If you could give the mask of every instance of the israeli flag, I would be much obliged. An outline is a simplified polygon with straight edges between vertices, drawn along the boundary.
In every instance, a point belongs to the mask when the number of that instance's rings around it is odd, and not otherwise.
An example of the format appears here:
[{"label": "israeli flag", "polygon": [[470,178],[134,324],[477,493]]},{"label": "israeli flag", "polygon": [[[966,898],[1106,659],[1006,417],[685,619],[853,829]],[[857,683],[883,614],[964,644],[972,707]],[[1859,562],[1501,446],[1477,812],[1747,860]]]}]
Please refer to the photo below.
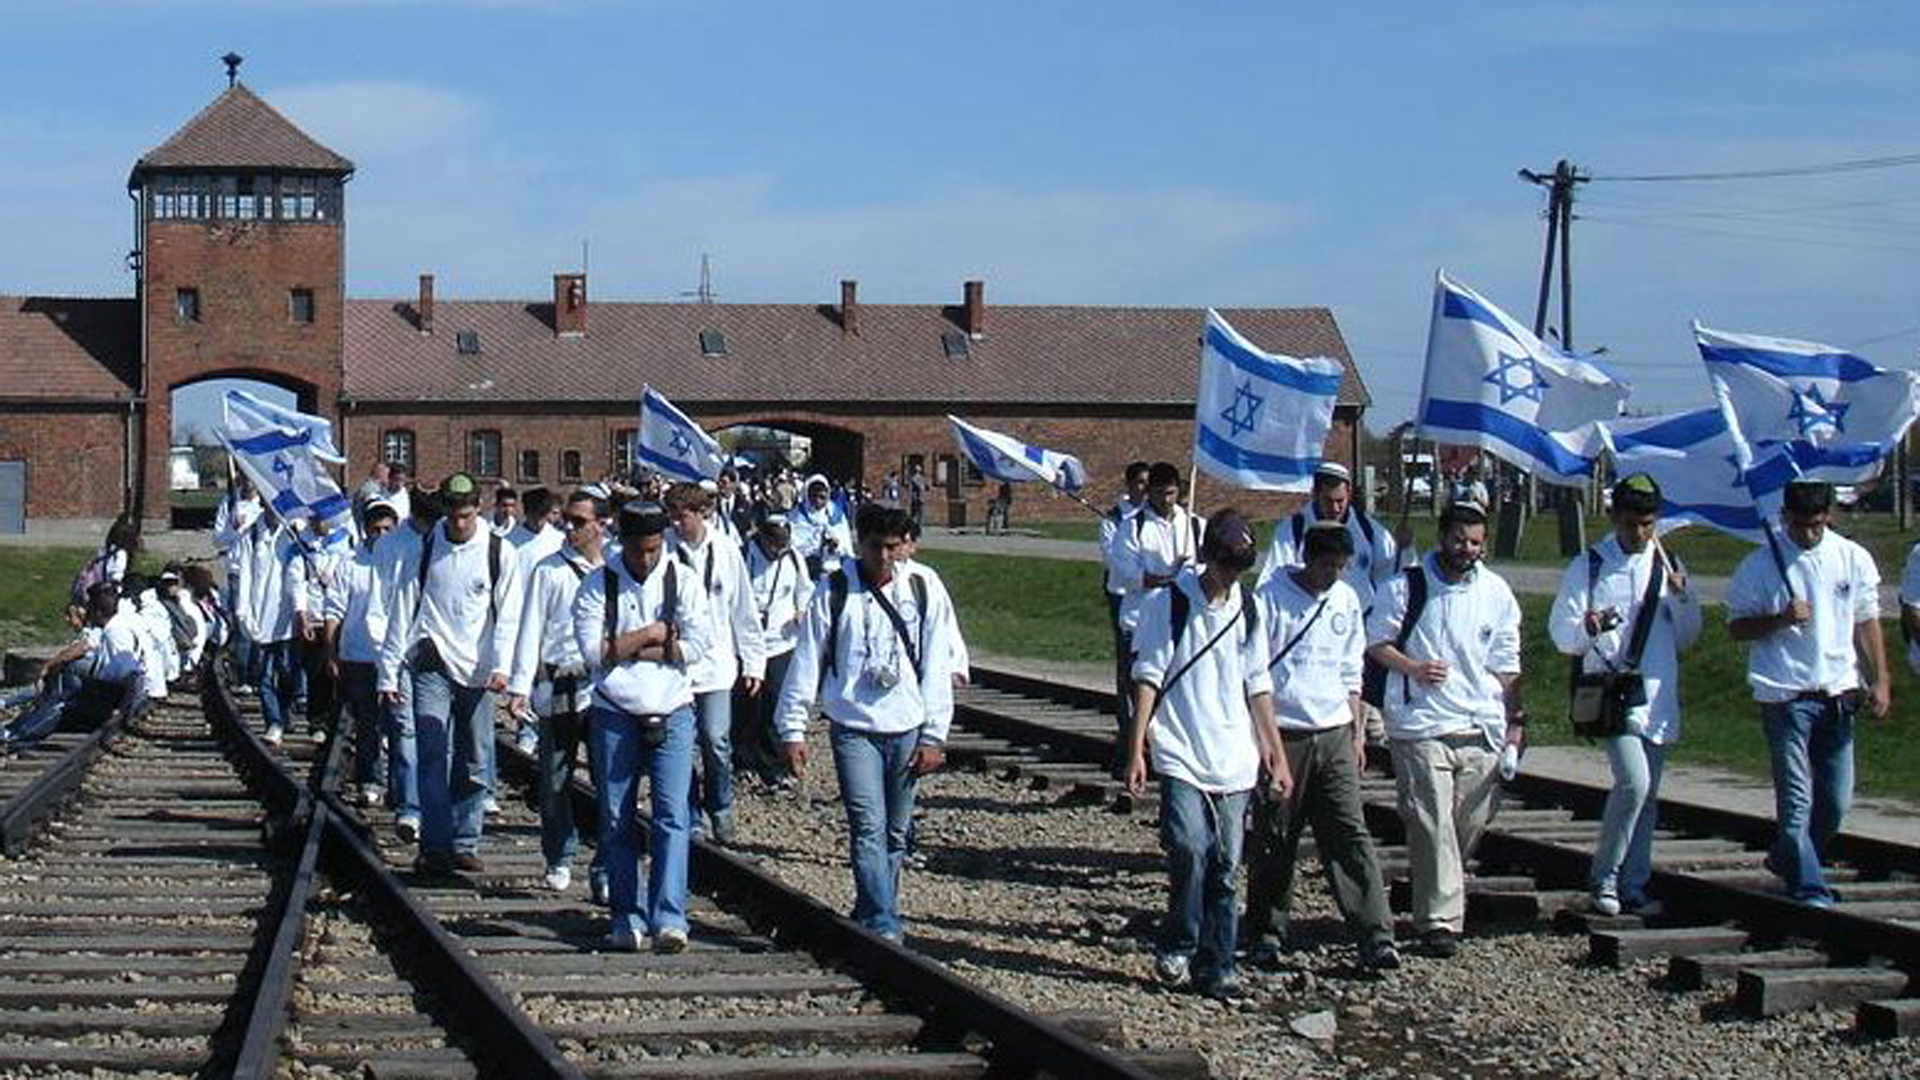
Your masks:
[{"label": "israeli flag", "polygon": [[1040,481],[1066,492],[1075,492],[1085,485],[1086,474],[1081,462],[1074,456],[1024,443],[1008,435],[980,428],[948,415],[952,433],[958,448],[985,477],[1012,483]]},{"label": "israeli flag", "polygon": [[1662,497],[1658,530],[1662,533],[1690,524],[1706,525],[1758,544],[1764,539],[1763,520],[1746,485],[1744,469],[1724,417],[1716,406],[1680,413],[1603,422],[1601,428],[1618,477],[1644,472],[1660,486]]},{"label": "israeli flag", "polygon": [[313,454],[320,460],[335,464],[345,464],[347,459],[335,446],[332,440],[331,422],[324,418],[290,409],[241,390],[229,390],[224,397],[225,414],[229,419],[252,429],[278,428],[307,433]]},{"label": "israeli flag", "polygon": [[1796,340],[1716,331],[1694,323],[1694,333],[1717,399],[1725,416],[1751,492],[1767,516],[1777,512],[1779,496],[1788,482],[1800,477],[1846,484],[1871,478],[1920,413],[1920,377],[1910,371],[1881,369],[1860,357],[1831,346]]},{"label": "israeli flag", "polygon": [[1232,328],[1216,311],[1208,310],[1203,340],[1195,420],[1194,461],[1202,471],[1233,486],[1257,490],[1309,491],[1313,472],[1321,462],[1344,369],[1337,360],[1321,357],[1300,359],[1261,350]]},{"label": "israeli flag", "polygon": [[692,482],[718,478],[728,457],[718,443],[665,397],[649,387],[643,387],[639,436],[639,457],[642,462],[674,480]]},{"label": "israeli flag", "polygon": [[1605,445],[1595,422],[1615,418],[1632,387],[1593,360],[1576,357],[1541,341],[1531,331],[1472,290],[1440,273],[1437,278],[1418,418],[1421,438],[1479,447],[1545,481],[1572,485],[1588,475]]},{"label": "israeli flag", "polygon": [[332,447],[328,420],[275,406],[236,390],[226,400],[220,437],[236,466],[246,474],[263,498],[283,520],[293,521],[315,516],[335,525],[351,518],[351,504],[321,463],[321,446],[333,455],[327,460],[342,461]]}]

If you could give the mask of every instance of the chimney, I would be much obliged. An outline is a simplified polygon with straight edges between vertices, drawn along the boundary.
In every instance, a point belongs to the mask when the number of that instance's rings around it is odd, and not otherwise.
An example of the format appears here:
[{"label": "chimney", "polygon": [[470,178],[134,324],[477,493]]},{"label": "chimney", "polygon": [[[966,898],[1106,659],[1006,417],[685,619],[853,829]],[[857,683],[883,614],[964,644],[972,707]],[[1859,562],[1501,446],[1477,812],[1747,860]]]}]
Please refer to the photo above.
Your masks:
[{"label": "chimney", "polygon": [[840,319],[843,335],[858,335],[857,310],[857,281],[848,279],[841,281]]},{"label": "chimney", "polygon": [[434,275],[422,273],[419,277],[419,292],[415,307],[418,331],[424,336],[433,334],[434,306]]},{"label": "chimney", "polygon": [[984,337],[984,282],[979,280],[971,280],[964,283],[964,297],[963,320],[965,332],[972,338],[977,340]]},{"label": "chimney", "polygon": [[582,273],[555,273],[554,278],[554,326],[556,335],[561,337],[584,336],[586,332],[587,299],[586,288],[586,275]]}]

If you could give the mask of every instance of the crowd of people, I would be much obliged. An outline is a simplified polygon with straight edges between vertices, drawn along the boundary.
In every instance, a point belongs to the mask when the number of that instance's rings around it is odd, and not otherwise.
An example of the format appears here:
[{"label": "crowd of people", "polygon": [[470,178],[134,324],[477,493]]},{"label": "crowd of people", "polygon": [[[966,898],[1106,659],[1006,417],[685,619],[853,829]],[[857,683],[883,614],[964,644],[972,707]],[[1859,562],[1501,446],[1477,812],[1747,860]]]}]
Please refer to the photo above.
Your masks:
[{"label": "crowd of people", "polygon": [[[1229,999],[1242,993],[1235,954],[1269,967],[1285,952],[1299,838],[1307,825],[1364,968],[1389,969],[1402,963],[1377,856],[1361,811],[1359,776],[1372,745],[1392,771],[1409,854],[1412,950],[1441,960],[1457,954],[1466,908],[1465,866],[1526,746],[1519,606],[1509,585],[1484,562],[1488,516],[1484,502],[1462,493],[1440,511],[1432,549],[1425,556],[1354,504],[1350,471],[1332,461],[1318,468],[1307,505],[1277,524],[1263,558],[1248,520],[1230,509],[1202,519],[1181,502],[1180,472],[1170,462],[1129,465],[1124,496],[1103,519],[1100,536],[1121,706],[1117,771],[1137,794],[1157,775],[1170,890],[1154,969],[1162,982]],[[1878,575],[1866,550],[1831,529],[1832,485],[1798,481],[1787,488],[1780,525],[1734,572],[1727,598],[1730,636],[1750,643],[1748,676],[1771,750],[1779,831],[1766,861],[1791,898],[1818,907],[1835,902],[1820,865],[1851,800],[1853,726],[1860,709],[1887,716],[1889,676],[1879,624]],[[1703,616],[1684,567],[1657,539],[1661,491],[1647,475],[1628,475],[1611,488],[1610,534],[1569,564],[1547,619],[1552,643],[1571,659],[1570,698],[1576,730],[1602,742],[1614,776],[1588,878],[1593,912],[1658,916],[1661,903],[1648,892],[1662,766],[1680,731],[1679,657],[1699,636]],[[1902,587],[1904,626],[1920,641],[1920,545],[1915,546]],[[1235,898],[1244,850],[1247,881],[1244,919]]]},{"label": "crowd of people", "polygon": [[[266,742],[278,744],[297,717],[321,740],[342,720],[353,730],[352,798],[388,810],[421,875],[483,872],[487,817],[498,809],[496,726],[503,716],[535,759],[546,889],[568,891],[582,840],[568,785],[584,764],[600,800],[587,890],[610,910],[609,948],[684,950],[690,838],[737,843],[736,799],[742,789],[785,790],[808,768],[808,727],[822,715],[847,822],[857,922],[896,941],[917,780],[942,766],[956,689],[968,681],[969,653],[941,576],[915,559],[925,492],[889,474],[877,499],[822,477],[587,485],[568,492],[493,490],[460,472],[423,491],[400,465],[383,465],[356,491],[351,523],[287,522],[241,480],[215,514],[224,581],[199,563],[171,564],[150,582],[132,570],[139,533],[122,521],[73,584],[75,641],[51,659],[0,735],[12,747],[166,693],[229,646],[242,693],[257,696]],[[1160,981],[1226,999],[1242,994],[1235,955],[1269,968],[1286,952],[1300,838],[1308,826],[1363,968],[1384,971],[1402,963],[1377,853],[1362,813],[1360,777],[1371,751],[1392,770],[1410,857],[1412,951],[1442,960],[1456,954],[1466,911],[1465,865],[1526,745],[1519,606],[1509,585],[1484,562],[1488,509],[1464,495],[1442,509],[1428,554],[1355,505],[1349,470],[1329,461],[1262,553],[1251,521],[1230,508],[1204,518],[1186,505],[1174,464],[1135,462],[1099,533],[1115,650],[1116,774],[1138,795],[1156,777],[1170,888],[1154,968]],[[1798,481],[1787,488],[1779,530],[1737,566],[1727,593],[1730,635],[1749,644],[1748,676],[1771,750],[1779,833],[1766,861],[1792,898],[1819,907],[1835,902],[1820,863],[1852,796],[1852,728],[1860,709],[1887,716],[1890,689],[1872,557],[1831,528],[1832,486]],[[1657,915],[1649,886],[1662,768],[1680,732],[1680,656],[1700,635],[1703,614],[1684,567],[1658,540],[1659,486],[1636,474],[1612,486],[1609,534],[1568,565],[1547,619],[1551,641],[1567,657],[1575,729],[1602,742],[1614,776],[1588,881],[1595,913]],[[1902,624],[1920,642],[1920,544],[1903,577]],[[642,886],[638,807],[643,781],[649,805],[646,881]]]}]

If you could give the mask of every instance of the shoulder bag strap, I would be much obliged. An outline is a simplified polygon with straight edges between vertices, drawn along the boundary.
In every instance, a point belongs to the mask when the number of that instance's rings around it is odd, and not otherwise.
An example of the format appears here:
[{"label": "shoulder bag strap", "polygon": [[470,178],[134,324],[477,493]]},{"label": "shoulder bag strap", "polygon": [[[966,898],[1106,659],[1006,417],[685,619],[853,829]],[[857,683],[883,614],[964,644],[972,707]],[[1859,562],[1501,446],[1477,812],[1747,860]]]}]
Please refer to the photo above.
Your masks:
[{"label": "shoulder bag strap", "polygon": [[1298,644],[1315,624],[1327,606],[1330,598],[1323,597],[1302,626],[1285,644],[1269,664],[1270,669],[1277,667]]},{"label": "shoulder bag strap", "polygon": [[1188,671],[1216,645],[1229,632],[1241,621],[1243,611],[1236,609],[1225,625],[1191,656],[1162,684],[1155,701],[1156,712],[1160,702],[1164,700],[1168,693]]},{"label": "shoulder bag strap", "polygon": [[1621,664],[1622,670],[1637,670],[1658,608],[1665,579],[1664,561],[1655,553],[1652,559],[1652,567],[1647,588],[1642,597],[1641,606],[1637,612],[1629,643]]},{"label": "shoulder bag strap", "polygon": [[909,660],[917,681],[922,677],[921,658],[913,636],[906,626],[904,620],[883,589],[874,587],[872,583],[867,581],[862,569],[862,584],[878,604],[891,623],[908,655]]}]

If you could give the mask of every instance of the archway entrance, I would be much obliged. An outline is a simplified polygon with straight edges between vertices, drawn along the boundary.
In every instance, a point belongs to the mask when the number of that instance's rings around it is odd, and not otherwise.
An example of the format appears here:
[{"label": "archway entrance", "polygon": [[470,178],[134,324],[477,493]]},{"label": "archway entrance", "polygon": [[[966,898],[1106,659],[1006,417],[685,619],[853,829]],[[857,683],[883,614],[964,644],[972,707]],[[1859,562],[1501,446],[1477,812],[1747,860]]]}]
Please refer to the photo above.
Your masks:
[{"label": "archway entrance", "polygon": [[228,456],[217,434],[223,422],[223,400],[229,390],[241,390],[278,405],[314,413],[315,390],[311,385],[243,370],[210,374],[172,386],[168,395],[168,426],[166,482],[164,490],[150,492],[149,500],[164,500],[170,527],[177,529],[206,529],[212,526],[215,508],[227,489],[229,474]]},{"label": "archway entrance", "polygon": [[820,423],[772,420],[761,422],[733,425],[715,430],[713,435],[734,457],[751,462],[755,473],[766,475],[784,468],[790,468],[801,475],[820,473],[837,482],[858,483],[863,474],[864,438],[859,432]]}]

